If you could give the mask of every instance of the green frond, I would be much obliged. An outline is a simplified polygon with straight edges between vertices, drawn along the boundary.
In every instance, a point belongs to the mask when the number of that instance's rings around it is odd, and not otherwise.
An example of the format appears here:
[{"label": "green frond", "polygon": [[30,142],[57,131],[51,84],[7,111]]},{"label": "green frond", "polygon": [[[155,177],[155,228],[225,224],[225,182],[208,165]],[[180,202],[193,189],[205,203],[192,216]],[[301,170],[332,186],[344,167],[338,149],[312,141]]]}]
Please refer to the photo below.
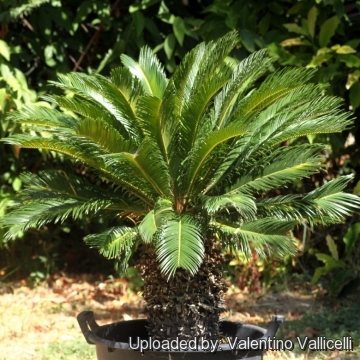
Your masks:
[{"label": "green frond", "polygon": [[50,108],[32,105],[24,105],[20,111],[15,112],[8,114],[8,119],[17,123],[21,125],[30,126],[36,127],[37,126],[43,127],[51,129],[52,128],[56,129],[61,128],[62,131],[68,131],[76,126],[77,120],[59,111]]},{"label": "green frond", "polygon": [[126,171],[131,172],[135,176],[137,175],[149,183],[157,195],[166,197],[172,195],[172,192],[170,184],[170,176],[166,165],[159,150],[151,140],[145,139],[135,154],[127,153],[121,153],[109,154],[103,157],[106,163],[110,165],[114,164],[116,162],[123,167],[122,172],[123,174],[126,166]]},{"label": "green frond", "polygon": [[250,93],[250,94],[238,103],[235,118],[240,118],[252,113],[258,113],[265,109],[270,105],[293,91],[304,86],[311,78],[314,74],[316,70],[310,70],[306,68],[287,68],[282,70],[279,70],[269,75],[262,83],[259,88]]},{"label": "green frond", "polygon": [[[145,136],[147,136],[157,141],[158,145],[161,145],[162,141],[161,136],[161,128],[157,127],[158,121],[159,113],[161,102],[157,97],[151,96],[143,96],[138,99],[136,107],[136,115],[139,123]],[[162,157],[166,158],[166,154],[164,152]]]},{"label": "green frond", "polygon": [[84,240],[87,244],[94,248],[98,248],[100,253],[106,257],[110,258],[114,258],[118,257],[122,252],[126,253],[131,254],[132,247],[135,241],[138,239],[139,235],[136,228],[132,228],[124,226],[119,226],[117,227],[112,227],[101,233],[95,234],[91,234],[85,237]]},{"label": "green frond", "polygon": [[131,58],[123,53],[121,56],[122,63],[126,66],[133,75],[138,78],[142,85],[146,93],[150,94],[162,99],[165,89],[167,85],[167,79],[165,73],[161,64],[150,48],[145,46],[141,49],[138,62],[136,62]]},{"label": "green frond", "polygon": [[270,63],[275,60],[269,57],[266,48],[252,54],[237,65],[233,72],[231,80],[228,82],[214,100],[214,117],[212,122],[217,128],[221,128],[227,125],[231,118],[232,113],[238,99],[241,99],[241,95],[253,85],[253,83],[267,71]]},{"label": "green frond", "polygon": [[211,101],[218,92],[226,83],[230,79],[231,73],[231,69],[225,65],[213,70],[215,71],[212,75],[208,74],[208,78],[203,80],[203,81],[191,98],[191,100],[185,103],[180,117],[181,129],[183,133],[182,140],[180,145],[184,147],[185,151],[190,151],[193,147],[196,140],[199,136],[199,130],[206,119],[207,121],[206,111]]},{"label": "green frond", "polygon": [[273,197],[265,198],[257,201],[256,204],[258,211],[258,215],[263,217],[276,218],[284,220],[293,220],[298,222],[296,223],[304,223],[308,219],[315,219],[318,215],[318,209],[310,202],[303,201],[301,195],[282,195]]},{"label": "green frond", "polygon": [[352,173],[351,175],[343,176],[337,178],[326,183],[320,187],[314,190],[307,194],[304,198],[304,200],[317,200],[321,198],[343,191],[349,182],[355,177]]},{"label": "green frond", "polygon": [[145,95],[144,89],[139,79],[131,74],[128,68],[120,67],[111,70],[110,77],[111,82],[115,85],[122,94],[124,98],[128,101],[133,111],[135,111],[136,103],[139,97]]},{"label": "green frond", "polygon": [[203,43],[196,47],[187,54],[176,70],[166,89],[160,110],[158,126],[162,129],[161,148],[170,167],[170,171],[174,179],[178,177],[182,161],[187,157],[195,141],[198,136],[198,132],[202,122],[207,118],[205,112],[211,100],[230,77],[232,69],[224,64],[224,59],[235,45],[237,40],[235,31],[228,34],[215,43],[211,42],[206,45]]},{"label": "green frond", "polygon": [[154,210],[151,210],[144,218],[138,227],[139,233],[142,239],[146,243],[151,243],[154,239],[154,235],[159,231],[160,227],[164,225],[167,221],[175,217],[175,212],[173,211],[172,202],[166,199],[159,199],[155,205]]},{"label": "green frond", "polygon": [[318,172],[325,167],[323,159],[320,155],[324,149],[323,145],[313,144],[315,145],[306,144],[298,146],[283,147],[273,151],[270,155],[262,157],[264,159],[257,159],[257,163],[252,165],[249,169],[245,168],[239,171],[244,173],[237,182],[227,189],[227,193],[248,192],[264,192],[273,189],[278,189],[287,184],[311,175]]},{"label": "green frond", "polygon": [[[112,115],[94,102],[88,101],[82,98],[76,97],[60,96],[54,95],[49,96],[43,96],[42,99],[60,107],[62,109],[69,111],[74,114],[79,116],[80,120],[82,118],[95,120],[102,121],[104,125],[106,124],[111,126],[121,133],[124,130],[120,122]],[[79,119],[73,119],[74,123],[78,123]]]},{"label": "green frond", "polygon": [[162,272],[169,277],[175,274],[177,268],[182,268],[189,271],[191,274],[195,274],[202,263],[204,252],[203,238],[200,225],[192,216],[179,214],[177,218],[167,221],[160,229],[156,245],[157,256]]},{"label": "green frond", "polygon": [[[257,117],[255,117],[253,123],[248,123],[248,127],[252,130],[241,139],[234,144],[233,148],[227,157],[220,166],[206,190],[207,191],[220,182],[230,171],[236,167],[243,167],[249,159],[254,159],[263,158],[264,152],[273,150],[276,145],[285,141],[293,137],[298,137],[314,133],[319,133],[324,132],[328,133],[342,131],[348,126],[350,122],[348,114],[337,110],[342,100],[332,97],[317,95],[321,90],[321,87],[311,86],[305,86],[290,93],[270,106]],[[244,121],[241,121],[239,125],[244,126]],[[304,97],[309,100],[304,102]],[[314,98],[308,97],[314,94]]]},{"label": "green frond", "polygon": [[77,136],[85,138],[91,141],[96,144],[100,147],[107,153],[134,152],[137,147],[135,143],[130,139],[125,140],[119,132],[109,124],[105,124],[101,119],[83,119],[85,120],[79,121],[75,129],[75,132]]},{"label": "green frond", "polygon": [[213,215],[219,211],[225,208],[234,208],[240,214],[243,219],[250,220],[254,220],[256,217],[257,208],[253,198],[242,194],[214,196],[200,196],[200,200],[203,208],[207,211],[209,215]]},{"label": "green frond", "polygon": [[109,112],[122,126],[126,135],[136,138],[140,136],[139,131],[137,127],[135,114],[129,102],[115,84],[114,84],[108,79],[98,74],[96,75],[89,75],[82,73],[71,73],[66,75],[59,75],[60,82],[53,82],[54,85],[64,89],[75,93],[75,95],[85,99],[94,103],[105,111]]},{"label": "green frond", "polygon": [[214,159],[213,154],[216,156],[221,150],[221,145],[226,144],[229,140],[238,138],[245,134],[246,130],[240,127],[234,126],[233,125],[212,132],[203,139],[198,142],[197,145],[190,154],[189,157],[185,163],[187,178],[185,185],[187,187],[185,191],[185,196],[189,196],[194,188],[195,184],[200,184],[199,175],[203,169],[207,170],[213,166]]},{"label": "green frond", "polygon": [[73,175],[65,173],[61,171],[44,171],[37,175],[29,173],[23,173],[20,178],[26,186],[19,194],[14,205],[14,210],[10,212],[0,219],[0,224],[4,226],[10,227],[7,237],[12,237],[16,235],[20,232],[32,227],[40,227],[50,222],[62,222],[69,217],[76,219],[80,218],[86,215],[94,215],[100,212],[114,216],[119,213],[123,212],[135,214],[139,216],[146,211],[146,205],[138,200],[135,200],[121,193],[117,193],[108,189],[103,189]]},{"label": "green frond", "polygon": [[319,222],[324,223],[338,223],[344,221],[345,217],[351,215],[354,211],[358,211],[360,207],[360,198],[355,195],[342,192],[348,183],[353,179],[353,175],[346,176],[342,176],[329,182],[314,190],[305,196],[302,200],[313,202],[316,206],[319,212]]},{"label": "green frond", "polygon": [[26,172],[21,174],[20,179],[26,187],[20,192],[19,196],[23,202],[33,202],[51,199],[71,199],[79,201],[79,203],[83,202],[94,203],[99,200],[107,200],[109,205],[103,209],[118,212],[123,211],[132,212],[141,214],[146,212],[146,204],[137,199],[125,194],[120,190],[109,189],[108,187],[104,188],[90,183],[86,180],[72,174],[69,174],[59,170],[40,171],[38,175]]},{"label": "green frond", "polygon": [[340,223],[344,221],[346,217],[351,215],[355,211],[359,209],[360,205],[360,201],[359,197],[352,194],[344,193],[336,193],[314,200],[315,204],[319,208],[320,216],[320,221],[323,223]]},{"label": "green frond", "polygon": [[318,224],[327,225],[343,222],[347,216],[360,208],[360,199],[356,195],[341,192],[353,177],[351,176],[344,176],[329,182],[305,196],[297,195],[275,196],[277,197],[262,199],[257,201],[258,213],[261,216],[273,217],[281,219],[294,220],[300,223],[308,223],[311,227]]},{"label": "green frond", "polygon": [[77,201],[73,199],[49,199],[37,203],[25,204],[20,204],[19,208],[10,212],[0,219],[0,226],[4,226],[10,228],[6,234],[6,239],[14,238],[23,232],[31,228],[39,228],[50,222],[56,223],[61,222],[70,217],[77,219],[81,218],[86,214],[95,214],[108,206],[112,203],[107,200],[102,200],[87,202],[86,203]]},{"label": "green frond", "polygon": [[297,223],[293,221],[286,221],[270,218],[265,218],[245,223],[239,227],[234,226],[217,222],[213,224],[218,230],[220,237],[225,237],[224,244],[232,248],[236,253],[240,251],[248,257],[250,257],[253,249],[260,257],[265,257],[271,255],[283,256],[289,254],[294,254],[296,250],[296,246],[292,238],[289,233]]},{"label": "green frond", "polygon": [[95,144],[83,138],[78,138],[74,139],[68,136],[66,140],[61,140],[54,138],[47,138],[21,134],[16,134],[11,137],[5,138],[4,142],[9,144],[16,145],[26,148],[31,148],[44,149],[57,152],[88,165],[95,169],[99,174],[99,176],[123,187],[150,205],[153,205],[154,199],[152,191],[146,179],[135,177],[140,174],[132,168],[125,169],[121,167],[122,163],[120,163],[114,159],[107,161],[104,160],[105,153]]},{"label": "green frond", "polygon": [[98,248],[100,254],[108,258],[115,258],[117,261],[117,266],[120,274],[125,275],[128,267],[128,262],[136,249],[139,237],[136,228],[124,227],[113,227],[108,229],[103,233],[87,235],[84,239],[85,242],[92,247]]}]

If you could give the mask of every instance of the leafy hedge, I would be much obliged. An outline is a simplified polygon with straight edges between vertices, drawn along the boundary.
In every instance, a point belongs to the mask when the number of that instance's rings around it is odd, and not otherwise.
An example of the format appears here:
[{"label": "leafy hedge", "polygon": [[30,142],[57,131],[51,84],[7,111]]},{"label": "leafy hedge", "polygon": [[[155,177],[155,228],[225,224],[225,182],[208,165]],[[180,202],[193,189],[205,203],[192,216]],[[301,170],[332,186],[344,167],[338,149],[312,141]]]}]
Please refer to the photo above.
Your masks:
[{"label": "leafy hedge", "polygon": [[[352,130],[325,139],[331,146],[333,155],[332,159],[336,172],[345,173],[359,169],[359,155],[358,146],[360,139],[360,57],[359,52],[360,0],[276,0],[197,0],[135,0],[3,0],[0,5],[0,137],[21,130],[13,127],[5,121],[5,113],[37,101],[41,105],[40,96],[45,93],[59,91],[48,85],[48,81],[57,79],[58,74],[74,71],[109,74],[111,68],[120,65],[119,56],[124,53],[136,58],[142,46],[147,45],[157,53],[168,72],[172,72],[186,52],[203,40],[216,39],[233,29],[237,29],[241,38],[232,56],[234,60],[240,60],[256,50],[267,47],[271,54],[278,57],[275,67],[292,66],[318,68],[316,81],[330,83],[330,93],[343,97],[347,108],[354,112],[355,126]],[[36,172],[45,161],[54,161],[48,154],[21,150],[0,145],[0,150],[5,156],[0,157],[0,217],[6,208],[6,204],[21,184],[17,176],[19,169],[27,168]],[[308,141],[325,140],[313,135]]]}]

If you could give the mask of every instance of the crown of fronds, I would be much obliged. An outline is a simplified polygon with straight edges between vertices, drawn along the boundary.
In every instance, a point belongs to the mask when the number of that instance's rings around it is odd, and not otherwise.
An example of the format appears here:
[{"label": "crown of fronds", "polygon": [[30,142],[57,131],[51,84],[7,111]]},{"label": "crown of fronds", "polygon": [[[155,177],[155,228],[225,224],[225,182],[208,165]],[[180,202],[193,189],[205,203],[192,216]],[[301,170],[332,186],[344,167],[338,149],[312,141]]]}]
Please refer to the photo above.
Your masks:
[{"label": "crown of fronds", "polygon": [[307,194],[269,197],[263,196],[268,191],[279,189],[322,170],[324,145],[300,142],[295,146],[282,146],[288,140],[311,134],[341,132],[351,124],[348,113],[342,111],[340,98],[324,95],[324,86],[309,83],[314,70],[288,68],[271,73],[262,81],[272,61],[265,50],[258,51],[236,65],[224,61],[237,42],[237,33],[231,33],[216,42],[202,43],[187,54],[169,80],[159,61],[149,48],[142,48],[138,63],[127,56],[122,56],[123,66],[112,71],[109,77],[76,73],[61,76],[54,85],[63,89],[67,95],[45,97],[54,107],[31,106],[11,115],[10,119],[33,131],[5,138],[5,142],[27,148],[42,148],[60,153],[91,168],[108,187],[95,185],[76,176],[59,171],[44,171],[37,174],[23,173],[22,180],[27,186],[19,195],[15,209],[2,219],[1,223],[9,227],[8,238],[31,227],[39,227],[50,221],[62,221],[66,218],[98,214],[131,219],[134,226],[115,226],[100,234],[89,235],[85,240],[106,256],[118,258],[123,269],[140,241],[154,245],[163,272],[171,277],[179,266],[195,274],[202,261],[206,242],[216,239],[225,247],[250,255],[253,250],[263,256],[292,253],[295,248],[290,232],[298,223],[325,224],[340,222],[360,205],[358,197],[342,192],[352,177],[344,176],[331,181]]}]

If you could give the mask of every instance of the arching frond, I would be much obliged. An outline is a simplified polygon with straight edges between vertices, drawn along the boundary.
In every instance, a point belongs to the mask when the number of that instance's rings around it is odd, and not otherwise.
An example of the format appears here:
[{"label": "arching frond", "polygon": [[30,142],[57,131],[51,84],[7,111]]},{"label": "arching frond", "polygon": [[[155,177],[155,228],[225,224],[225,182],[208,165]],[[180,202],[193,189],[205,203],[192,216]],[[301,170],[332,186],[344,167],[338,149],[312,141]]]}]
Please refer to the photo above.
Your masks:
[{"label": "arching frond", "polygon": [[239,166],[243,168],[250,159],[261,159],[267,151],[273,151],[275,146],[293,137],[298,137],[306,135],[313,132],[337,132],[347,127],[350,122],[348,113],[343,113],[339,114],[338,108],[342,100],[333,97],[321,96],[323,86],[305,85],[290,92],[258,114],[251,114],[237,120],[234,120],[234,124],[241,126],[248,130],[247,134],[241,139],[233,143],[232,149],[216,171],[211,181],[204,191],[207,192],[226,178],[230,176],[232,171]]},{"label": "arching frond", "polygon": [[153,54],[152,50],[148,47],[143,47],[140,52],[139,61],[135,62],[132,58],[124,54],[121,55],[122,62],[129,70],[134,76],[138,78],[143,87],[144,91],[149,94],[153,95],[161,99],[162,99],[167,83],[167,79],[164,70],[157,57]]},{"label": "arching frond", "polygon": [[113,165],[117,162],[122,168],[123,173],[125,169],[135,175],[138,174],[138,176],[146,180],[156,193],[160,196],[171,196],[172,192],[170,184],[170,178],[168,170],[159,151],[152,141],[144,140],[137,152],[133,154],[129,153],[117,153],[105,155],[104,157],[106,164]]},{"label": "arching frond", "polygon": [[212,122],[216,128],[221,128],[227,125],[231,118],[232,113],[238,99],[241,99],[241,95],[261,76],[268,70],[269,65],[273,60],[268,56],[266,48],[250,55],[249,57],[240,62],[234,70],[230,81],[226,84],[222,90],[216,97],[214,101],[214,117]]},{"label": "arching frond", "polygon": [[86,215],[93,215],[99,212],[106,212],[114,216],[119,213],[136,214],[139,216],[146,211],[146,204],[136,201],[121,193],[116,194],[109,189],[103,189],[73,175],[65,173],[61,171],[49,171],[42,172],[37,175],[29,173],[23,173],[21,179],[27,187],[18,195],[13,211],[8,214],[6,218],[0,220],[0,224],[10,227],[7,237],[13,237],[19,234],[20,232],[33,227],[40,227],[50,222],[61,222],[70,216],[76,219],[80,218]]},{"label": "arching frond", "polygon": [[98,106],[111,114],[122,125],[125,135],[136,138],[140,136],[139,131],[136,125],[136,118],[133,110],[128,100],[115,84],[106,78],[98,74],[93,76],[82,73],[71,73],[66,75],[59,75],[60,82],[53,82],[54,85],[69,91],[73,92],[78,96],[93,102]]},{"label": "arching frond", "polygon": [[248,196],[241,194],[236,194],[232,195],[212,196],[201,196],[200,199],[202,206],[208,213],[208,214],[213,215],[219,211],[225,208],[234,208],[240,214],[243,219],[250,220],[254,220],[256,217],[257,208],[254,199]]},{"label": "arching frond", "polygon": [[303,201],[301,195],[282,195],[280,196],[271,197],[258,200],[256,203],[258,210],[258,215],[265,217],[272,218],[276,218],[284,220],[293,220],[299,223],[304,223],[308,219],[315,219],[318,215],[318,210],[311,202],[307,202]]},{"label": "arching frond", "polygon": [[135,111],[136,103],[140,96],[144,95],[144,89],[140,81],[137,77],[132,75],[128,68],[118,67],[111,70],[110,79],[114,85],[115,85],[122,94],[124,98],[128,101],[133,111]]},{"label": "arching frond", "polygon": [[91,141],[101,147],[105,152],[109,153],[132,152],[136,151],[137,145],[130,139],[127,140],[122,137],[120,133],[116,131],[117,130],[110,125],[102,123],[104,122],[100,119],[85,119],[77,123],[76,129],[74,129],[77,136],[85,138]]},{"label": "arching frond", "polygon": [[101,233],[88,235],[84,239],[85,242],[92,247],[98,248],[100,253],[106,257],[111,258],[116,258],[123,252],[131,254],[131,249],[134,242],[138,239],[139,235],[136,228],[134,228],[123,226],[119,226],[117,227],[112,227]]},{"label": "arching frond", "polygon": [[193,147],[199,135],[199,130],[202,124],[206,119],[205,113],[208,107],[210,102],[218,92],[226,83],[231,78],[231,67],[223,63],[223,61],[227,55],[236,44],[237,38],[235,33],[230,33],[223,37],[221,41],[214,43],[210,42],[206,46],[201,62],[199,62],[198,71],[194,79],[190,94],[191,97],[180,106],[179,118],[181,125],[177,130],[182,133],[180,144],[176,138],[174,138],[175,141],[169,143],[171,153],[177,152],[175,156],[181,156],[181,149],[183,149],[183,159]]},{"label": "arching frond", "polygon": [[277,149],[269,155],[259,159],[257,163],[250,169],[241,169],[245,174],[226,191],[229,193],[261,191],[264,192],[273,189],[278,189],[291,182],[311,175],[318,172],[326,166],[323,163],[323,159],[320,155],[324,148],[324,145],[315,145],[305,144],[303,145]]},{"label": "arching frond", "polygon": [[[120,133],[124,130],[120,122],[112,115],[99,106],[95,103],[81,98],[75,97],[68,97],[62,96],[53,95],[49,96],[42,96],[43,100],[47,101],[56,105],[63,109],[67,110],[86,119],[96,120],[103,122],[104,125],[110,125]],[[74,123],[81,121],[78,119],[73,119]]]},{"label": "arching frond", "polygon": [[106,155],[99,146],[93,143],[77,137],[75,143],[71,137],[67,137],[67,141],[54,138],[47,138],[21,134],[16,134],[3,140],[7,143],[20,146],[26,148],[37,148],[50,150],[67,155],[69,157],[82,162],[92,167],[98,172],[100,176],[114,183],[123,187],[147,203],[151,205],[155,203],[151,188],[145,179],[137,177],[139,174],[132,169],[123,169],[115,158],[110,161],[105,161],[103,157]]},{"label": "arching frond", "polygon": [[272,218],[265,218],[245,223],[239,227],[217,222],[213,224],[217,229],[219,234],[223,239],[224,243],[236,252],[240,252],[250,258],[253,249],[261,257],[265,257],[271,255],[275,255],[282,256],[295,253],[296,249],[295,243],[288,232],[297,224],[293,221],[283,221]]},{"label": "arching frond", "polygon": [[204,254],[203,236],[202,236],[200,224],[191,216],[180,214],[177,218],[167,221],[160,229],[156,245],[156,250],[158,259],[162,272],[169,277],[173,275],[178,267],[189,271],[191,274],[195,274],[201,264]]},{"label": "arching frond", "polygon": [[102,233],[88,235],[84,239],[85,242],[92,247],[99,249],[99,253],[108,258],[113,258],[117,259],[118,270],[120,270],[120,274],[125,274],[128,267],[128,262],[136,249],[137,243],[139,239],[139,235],[136,228],[132,228],[123,226],[121,227],[113,227],[108,229]]},{"label": "arching frond", "polygon": [[20,111],[15,112],[8,114],[8,119],[16,122],[21,125],[30,126],[36,127],[37,126],[51,130],[51,128],[57,129],[61,127],[63,131],[69,131],[76,126],[77,120],[57,110],[39,106],[29,105],[24,105]]},{"label": "arching frond", "polygon": [[288,69],[279,70],[268,76],[260,86],[260,87],[251,93],[250,95],[246,97],[238,104],[235,117],[241,118],[251,113],[255,114],[267,108],[267,107],[291,92],[304,86],[311,78],[314,75],[315,71],[304,68],[286,68]]},{"label": "arching frond", "polygon": [[353,175],[346,176],[342,176],[327,183],[307,194],[303,199],[305,201],[309,201],[314,202],[319,212],[319,220],[325,223],[336,223],[344,221],[345,217],[349,215],[360,208],[360,198],[355,195],[342,192],[348,183],[353,179]]},{"label": "arching frond", "polygon": [[173,209],[172,202],[166,199],[159,199],[156,204],[153,211],[152,209],[144,218],[138,227],[140,236],[145,243],[151,243],[154,239],[154,235],[159,231],[160,227],[164,225],[167,221],[175,217],[175,213]]},{"label": "arching frond", "polygon": [[[149,137],[154,139],[157,143],[160,148],[162,143],[161,132],[161,128],[158,127],[158,121],[159,113],[161,102],[157,97],[151,96],[143,96],[138,99],[136,109],[136,116],[144,134]],[[162,152],[163,158],[166,159],[166,153]]]},{"label": "arching frond", "polygon": [[229,140],[240,137],[245,134],[246,130],[240,127],[230,126],[212,132],[198,143],[194,150],[191,152],[189,157],[185,163],[187,176],[186,183],[184,183],[185,191],[185,196],[188,197],[191,193],[195,185],[195,184],[200,185],[199,176],[203,167],[207,169],[213,165],[212,163],[214,159],[212,156],[215,151],[219,153],[221,145],[226,144]]}]

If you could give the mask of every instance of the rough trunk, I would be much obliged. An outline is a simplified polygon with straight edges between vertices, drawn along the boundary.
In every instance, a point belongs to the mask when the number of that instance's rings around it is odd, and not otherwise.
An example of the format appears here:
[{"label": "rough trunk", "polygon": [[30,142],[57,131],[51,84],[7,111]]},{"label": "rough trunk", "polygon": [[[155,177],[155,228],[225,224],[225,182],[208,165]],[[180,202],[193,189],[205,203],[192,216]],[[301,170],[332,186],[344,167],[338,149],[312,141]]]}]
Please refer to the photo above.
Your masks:
[{"label": "rough trunk", "polygon": [[224,299],[224,294],[227,288],[222,276],[222,258],[218,251],[212,248],[206,251],[203,263],[196,275],[192,276],[185,270],[179,269],[173,277],[168,281],[166,277],[162,275],[154,253],[147,250],[144,254],[141,268],[144,281],[143,290],[143,296],[147,304],[145,310],[149,322],[148,333],[153,339],[164,340],[180,339],[190,340],[195,338],[214,339],[219,339],[219,316],[225,310]]}]

